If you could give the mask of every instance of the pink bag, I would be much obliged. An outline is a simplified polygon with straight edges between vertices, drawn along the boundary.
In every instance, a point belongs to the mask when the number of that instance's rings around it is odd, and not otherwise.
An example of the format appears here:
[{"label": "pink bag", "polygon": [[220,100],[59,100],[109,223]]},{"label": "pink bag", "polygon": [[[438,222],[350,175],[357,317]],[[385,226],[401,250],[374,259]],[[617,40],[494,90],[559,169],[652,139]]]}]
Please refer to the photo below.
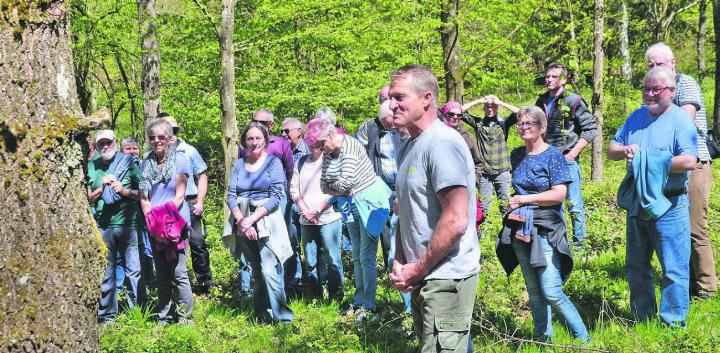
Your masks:
[{"label": "pink bag", "polygon": [[183,233],[187,223],[178,210],[174,203],[171,201],[159,206],[153,207],[149,213],[145,217],[149,234],[156,240],[155,245],[156,250],[163,251],[168,250],[165,257],[169,260],[173,260],[177,258],[177,252],[186,248],[187,246],[186,242],[182,239]]}]

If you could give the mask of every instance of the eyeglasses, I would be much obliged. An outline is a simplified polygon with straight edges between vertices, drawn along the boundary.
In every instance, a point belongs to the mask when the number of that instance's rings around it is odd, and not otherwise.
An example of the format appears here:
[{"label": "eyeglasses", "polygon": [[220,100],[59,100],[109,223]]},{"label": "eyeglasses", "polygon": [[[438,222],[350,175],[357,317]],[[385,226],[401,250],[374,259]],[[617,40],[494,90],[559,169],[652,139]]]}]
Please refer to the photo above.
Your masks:
[{"label": "eyeglasses", "polygon": [[149,135],[151,136],[148,136],[150,142],[157,140],[160,141],[165,141],[167,138],[167,136],[163,135]]},{"label": "eyeglasses", "polygon": [[525,121],[527,122],[523,122],[517,123],[517,125],[518,129],[527,128],[532,128],[533,126],[540,125],[536,122],[530,121]]},{"label": "eyeglasses", "polygon": [[285,134],[289,135],[291,131],[298,129],[298,130],[301,128],[297,127],[296,128],[286,129],[282,129],[281,132]]},{"label": "eyeglasses", "polygon": [[653,63],[655,62],[650,62],[648,63],[648,67],[651,69],[657,66],[663,66],[673,60],[671,59],[670,59],[663,62]]},{"label": "eyeglasses", "polygon": [[642,90],[644,94],[649,95],[655,96],[659,95],[667,89],[673,89],[673,87],[669,87],[665,86],[667,87],[657,88],[643,87]]},{"label": "eyeglasses", "polygon": [[447,120],[448,119],[456,119],[454,120],[460,119],[461,115],[462,114],[452,112],[448,112],[445,115]]},{"label": "eyeglasses", "polygon": [[324,140],[319,140],[321,141],[316,141],[318,142],[311,146],[309,147],[313,150],[323,149],[325,142]]},{"label": "eyeglasses", "polygon": [[258,123],[264,125],[266,127],[270,127],[273,123],[272,121],[268,121],[258,120],[253,119],[252,122]]}]

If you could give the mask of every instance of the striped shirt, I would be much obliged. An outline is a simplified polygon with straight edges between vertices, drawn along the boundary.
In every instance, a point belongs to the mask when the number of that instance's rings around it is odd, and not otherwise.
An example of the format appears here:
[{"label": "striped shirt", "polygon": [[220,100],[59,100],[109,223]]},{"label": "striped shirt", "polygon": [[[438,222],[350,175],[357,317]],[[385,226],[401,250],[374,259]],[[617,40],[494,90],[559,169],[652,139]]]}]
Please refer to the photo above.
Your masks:
[{"label": "striped shirt", "polygon": [[704,104],[703,96],[700,87],[692,77],[687,75],[678,73],[676,77],[676,92],[674,100],[674,104],[680,107],[690,104],[696,107],[695,124],[697,128],[698,138],[697,144],[698,150],[698,156],[701,161],[709,161],[711,158],[705,140],[708,128],[707,125],[706,110]]},{"label": "striped shirt", "polygon": [[322,168],[321,185],[323,189],[329,188],[339,193],[343,193],[352,190],[353,194],[357,194],[365,189],[374,183],[377,176],[363,146],[354,138],[348,135],[343,135],[343,143],[338,156],[334,157],[329,154],[325,154],[323,158]]}]

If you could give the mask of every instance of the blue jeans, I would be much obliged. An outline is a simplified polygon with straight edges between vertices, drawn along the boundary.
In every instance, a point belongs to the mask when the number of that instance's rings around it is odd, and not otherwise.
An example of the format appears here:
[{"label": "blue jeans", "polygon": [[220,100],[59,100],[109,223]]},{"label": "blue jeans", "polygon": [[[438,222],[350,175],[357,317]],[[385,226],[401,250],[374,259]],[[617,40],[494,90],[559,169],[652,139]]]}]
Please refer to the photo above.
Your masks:
[{"label": "blue jeans", "polygon": [[534,324],[535,336],[544,340],[552,337],[553,331],[551,322],[553,310],[562,317],[573,332],[574,336],[586,342],[590,340],[586,327],[576,308],[563,291],[563,285],[559,269],[560,265],[560,253],[553,248],[549,243],[546,236],[541,236],[540,240],[542,243],[547,266],[540,268],[531,268],[530,263],[530,245],[515,239],[512,240],[512,246],[519,262],[528,292],[530,306]]},{"label": "blue jeans", "polygon": [[568,185],[566,199],[569,204],[568,210],[572,221],[573,231],[574,237],[581,242],[584,238],[586,233],[586,225],[581,186],[581,177],[579,164],[575,161],[567,161],[568,168],[570,173],[571,181]]},{"label": "blue jeans", "polygon": [[116,265],[119,259],[116,253],[120,253],[124,267],[124,271],[129,287],[127,293],[128,305],[133,308],[137,303],[140,274],[140,264],[138,248],[138,240],[136,228],[126,227],[128,228],[99,228],[107,249],[106,259],[107,263],[101,286],[101,296],[99,306],[98,316],[101,321],[114,319],[118,311],[118,304],[116,290],[117,286],[116,281]]},{"label": "blue jeans", "polygon": [[[340,246],[342,221],[338,219],[334,222],[322,225],[302,225],[302,243],[304,249],[308,283],[314,295],[322,297],[322,289],[321,285],[327,276],[328,289],[331,299],[341,295],[343,288],[343,267]],[[327,265],[327,270],[322,269],[323,262],[318,261],[321,258],[327,259],[323,263]]]},{"label": "blue jeans", "polygon": [[661,293],[660,318],[665,323],[686,328],[686,319],[689,307],[689,277],[690,241],[689,202],[686,194],[668,199],[673,203],[671,208],[657,220],[642,220],[637,217],[628,217],[626,225],[627,232],[626,251],[626,272],[630,289],[630,307],[637,319],[643,321],[653,317],[657,314],[657,309],[651,261],[653,251],[657,254],[663,273],[660,283]]},{"label": "blue jeans", "polygon": [[[389,244],[388,259],[386,263],[388,264],[387,272],[391,272],[395,253],[396,249],[395,232],[398,220],[397,214],[392,214],[389,220]],[[404,313],[409,314],[411,311],[411,292],[399,292],[403,301]]]},{"label": "blue jeans", "polygon": [[375,310],[376,305],[377,271],[376,256],[379,237],[374,239],[367,233],[355,206],[353,205],[352,210],[354,221],[347,224],[349,236],[352,246],[352,258],[354,267],[355,285],[354,304],[363,307],[368,310]]},{"label": "blue jeans", "polygon": [[299,243],[297,229],[293,228],[291,216],[292,202],[288,201],[287,197],[282,197],[279,206],[283,214],[285,221],[291,246],[293,250],[293,255],[283,263],[286,289],[295,289],[299,284],[302,278],[302,268]]},{"label": "blue jeans", "polygon": [[241,250],[252,269],[253,305],[255,316],[261,320],[276,323],[280,322],[287,323],[292,322],[294,318],[294,314],[288,306],[285,292],[283,267],[278,258],[267,245],[268,238],[262,238],[254,241],[241,236],[239,244]]},{"label": "blue jeans", "polygon": [[252,295],[252,270],[249,263],[246,259],[244,254],[241,254],[239,258],[238,257],[239,263],[238,276],[240,288],[240,292],[244,295]]}]

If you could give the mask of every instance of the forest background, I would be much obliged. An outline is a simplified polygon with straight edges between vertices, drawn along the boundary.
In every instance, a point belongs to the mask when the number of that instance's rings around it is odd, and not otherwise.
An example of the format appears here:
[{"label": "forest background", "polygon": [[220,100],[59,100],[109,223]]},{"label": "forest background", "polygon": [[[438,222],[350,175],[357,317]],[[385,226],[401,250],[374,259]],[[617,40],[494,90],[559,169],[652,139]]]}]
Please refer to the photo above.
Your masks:
[{"label": "forest background", "polygon": [[[605,139],[597,141],[595,150],[601,149],[630,112],[639,106],[641,81],[646,69],[644,53],[649,45],[662,40],[674,49],[679,71],[695,77],[702,86],[711,124],[714,118],[715,38],[711,3],[705,0],[644,1],[512,0],[464,1],[334,0],[274,1],[128,0],[89,1],[70,1],[76,85],[82,109],[87,116],[103,106],[110,110],[111,126],[119,136],[132,135],[143,141],[144,120],[162,110],[176,117],[183,129],[182,137],[197,147],[210,165],[211,190],[207,210],[213,271],[219,286],[207,297],[199,298],[193,325],[154,329],[151,311],[130,310],[117,324],[101,331],[100,348],[106,352],[337,351],[412,351],[414,341],[402,339],[396,330],[401,324],[399,296],[384,281],[379,292],[382,321],[357,326],[338,317],[339,306],[298,299],[292,304],[298,318],[293,326],[270,327],[253,323],[248,304],[237,297],[234,290],[237,265],[218,240],[223,218],[224,151],[235,139],[227,133],[231,115],[241,127],[259,107],[273,110],[278,121],[291,116],[307,121],[319,107],[328,106],[337,111],[341,125],[350,131],[377,113],[377,90],[389,81],[390,71],[408,63],[423,63],[431,66],[441,80],[441,102],[449,98],[464,101],[492,93],[516,105],[531,104],[543,90],[543,67],[554,60],[570,67],[569,85],[588,99],[602,125]],[[611,351],[717,351],[720,347],[720,300],[693,302],[688,331],[673,331],[655,322],[634,326],[628,311],[628,291],[624,276],[624,214],[615,207],[614,193],[624,173],[621,163],[608,164],[599,154],[592,160],[590,151],[583,154],[583,178],[596,180],[585,187],[590,242],[566,288],[591,329],[592,349]],[[498,215],[491,214],[481,239],[483,268],[473,329],[476,351],[538,351],[543,345],[529,341],[532,326],[521,277],[515,272],[508,283],[493,254],[494,236],[499,226]],[[717,245],[720,198],[715,185],[710,213],[711,236]],[[220,53],[229,48],[232,54],[233,100],[220,103],[229,90],[227,65]],[[575,344],[560,324],[554,350]],[[513,132],[511,145],[520,145]]]}]

